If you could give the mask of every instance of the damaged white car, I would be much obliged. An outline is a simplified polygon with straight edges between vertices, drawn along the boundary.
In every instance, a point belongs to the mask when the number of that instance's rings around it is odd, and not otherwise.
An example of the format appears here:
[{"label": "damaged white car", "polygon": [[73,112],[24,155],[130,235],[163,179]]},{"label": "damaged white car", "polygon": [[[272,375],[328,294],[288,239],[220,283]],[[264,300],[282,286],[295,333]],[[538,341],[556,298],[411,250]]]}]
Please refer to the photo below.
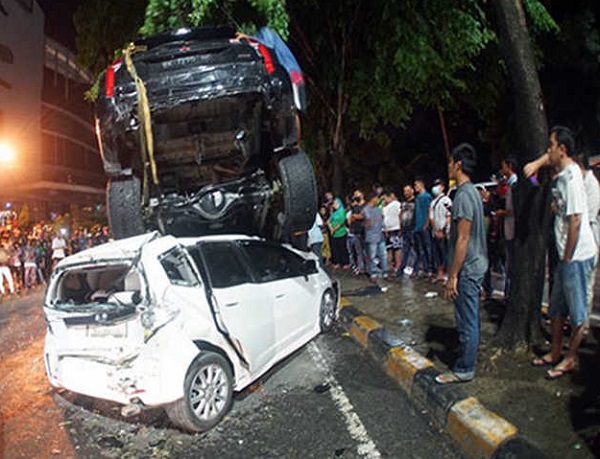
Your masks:
[{"label": "damaged white car", "polygon": [[44,310],[48,324],[44,351],[47,375],[51,384],[74,392],[123,404],[123,415],[133,414],[145,407],[163,406],[174,424],[188,431],[204,431],[216,425],[231,408],[233,392],[242,390],[281,360],[333,325],[338,313],[339,287],[319,266],[314,255],[294,250],[290,247],[248,236],[211,236],[195,238],[177,238],[151,233],[94,247],[66,258],[54,270],[44,301]]}]

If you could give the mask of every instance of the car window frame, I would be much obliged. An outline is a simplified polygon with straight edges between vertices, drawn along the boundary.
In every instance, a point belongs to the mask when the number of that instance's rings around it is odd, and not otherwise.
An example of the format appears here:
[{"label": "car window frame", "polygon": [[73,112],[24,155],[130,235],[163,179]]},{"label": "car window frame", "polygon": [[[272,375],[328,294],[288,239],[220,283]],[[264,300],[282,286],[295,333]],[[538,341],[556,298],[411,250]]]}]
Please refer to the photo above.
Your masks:
[{"label": "car window frame", "polygon": [[[220,240],[216,241],[200,241],[192,247],[198,250],[202,266],[198,267],[203,277],[211,288],[221,289],[238,287],[247,283],[254,284],[256,281],[253,272],[248,264],[246,259],[240,251],[238,245],[238,241],[232,240]],[[247,281],[222,287],[215,287],[211,270],[207,262],[206,255],[203,250],[207,247],[212,245],[222,245],[230,247],[238,263],[241,267],[246,277]],[[196,264],[198,264],[197,259],[196,261],[191,253],[190,255]]]},{"label": "car window frame", "polygon": [[[158,261],[170,284],[176,286],[193,288],[202,286],[202,280],[195,268],[195,264],[186,250],[183,247],[177,246],[171,248],[157,257]],[[172,256],[173,254],[177,254],[179,264],[183,260],[187,265],[192,276],[193,282],[182,280],[172,278],[167,268],[164,266],[163,261],[168,257]]]},{"label": "car window frame", "polygon": [[246,246],[251,245],[259,245],[276,249],[276,250],[285,251],[293,258],[297,258],[302,266],[304,265],[304,258],[291,250],[277,243],[269,241],[247,240],[238,241],[238,248],[242,255],[245,259],[249,269],[257,284],[265,284],[271,282],[275,282],[288,279],[293,279],[299,277],[306,277],[306,276],[318,273],[318,268],[315,272],[307,273],[302,270],[293,275],[286,276],[268,280],[264,280],[257,271],[253,264],[253,261],[246,249]]}]

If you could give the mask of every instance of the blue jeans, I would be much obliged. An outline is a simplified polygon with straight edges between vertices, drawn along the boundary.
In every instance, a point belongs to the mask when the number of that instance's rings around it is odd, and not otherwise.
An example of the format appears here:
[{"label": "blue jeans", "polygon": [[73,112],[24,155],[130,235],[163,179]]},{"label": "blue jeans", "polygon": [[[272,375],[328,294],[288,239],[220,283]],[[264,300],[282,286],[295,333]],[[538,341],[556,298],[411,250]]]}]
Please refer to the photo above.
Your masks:
[{"label": "blue jeans", "polygon": [[351,235],[348,239],[349,250],[354,266],[356,270],[362,273],[366,271],[365,248],[362,236],[355,235]]},{"label": "blue jeans", "polygon": [[483,276],[475,277],[471,277],[459,275],[457,288],[458,290],[458,295],[455,301],[455,318],[460,344],[460,355],[454,366],[453,371],[460,374],[464,377],[472,377],[474,373],[476,359],[479,342],[480,328],[479,303],[479,290],[481,286]]},{"label": "blue jeans", "polygon": [[322,267],[325,266],[324,261],[322,254],[322,250],[323,242],[314,242],[310,247],[311,251],[318,257],[319,261],[319,263]]},{"label": "blue jeans", "polygon": [[587,294],[589,275],[594,263],[594,257],[587,260],[566,262],[559,260],[554,273],[554,282],[551,294],[549,312],[550,317],[559,316],[563,318],[570,316],[572,325],[577,328],[584,323],[587,316]]},{"label": "blue jeans", "polygon": [[421,265],[424,272],[427,273],[432,273],[433,271],[431,256],[431,235],[429,229],[424,230],[415,231],[414,236],[416,258],[413,270],[418,271]]},{"label": "blue jeans", "polygon": [[383,239],[379,242],[367,242],[367,248],[369,260],[369,275],[374,278],[379,273],[377,265],[375,258],[378,258],[381,268],[381,272],[385,275],[387,275],[387,254],[385,241]]}]

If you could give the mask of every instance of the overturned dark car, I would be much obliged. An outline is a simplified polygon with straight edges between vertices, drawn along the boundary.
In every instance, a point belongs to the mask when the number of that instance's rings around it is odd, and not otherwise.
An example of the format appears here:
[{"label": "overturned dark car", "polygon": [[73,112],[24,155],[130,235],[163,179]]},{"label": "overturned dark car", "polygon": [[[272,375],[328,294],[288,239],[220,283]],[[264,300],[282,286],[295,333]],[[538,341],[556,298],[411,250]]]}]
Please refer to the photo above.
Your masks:
[{"label": "overturned dark car", "polygon": [[[110,228],[117,239],[155,229],[176,236],[194,236],[237,231],[280,240],[291,233],[309,229],[315,218],[317,202],[317,188],[311,161],[299,147],[300,127],[299,113],[304,107],[302,74],[281,64],[291,55],[279,37],[271,33],[272,42],[239,35],[230,27],[207,27],[192,29],[182,29],[137,41],[125,50],[123,57],[110,66],[102,77],[96,107],[96,130],[105,171],[108,177],[107,204]],[[290,54],[282,56],[280,44]]]}]

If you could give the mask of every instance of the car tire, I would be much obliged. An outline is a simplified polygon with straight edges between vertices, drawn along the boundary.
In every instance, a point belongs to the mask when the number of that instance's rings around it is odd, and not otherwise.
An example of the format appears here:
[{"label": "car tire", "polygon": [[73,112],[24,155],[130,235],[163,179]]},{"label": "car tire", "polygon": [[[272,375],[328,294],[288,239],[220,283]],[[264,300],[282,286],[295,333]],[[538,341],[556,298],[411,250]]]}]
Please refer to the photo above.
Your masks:
[{"label": "car tire", "polygon": [[320,328],[321,332],[326,332],[330,331],[333,327],[337,318],[337,303],[336,299],[335,294],[331,289],[327,289],[322,295],[320,308],[319,315],[319,320]]},{"label": "car tire", "polygon": [[[229,362],[221,355],[214,352],[207,351],[199,354],[189,367],[184,383],[184,394],[183,398],[167,406],[166,411],[169,418],[174,424],[185,430],[193,432],[202,432],[210,429],[220,422],[230,409],[232,404],[233,390],[233,373]],[[203,409],[199,408],[204,401]]]},{"label": "car tire", "polygon": [[141,187],[140,180],[136,175],[122,179],[109,179],[107,187],[107,205],[109,226],[113,235],[116,239],[126,238],[144,233],[145,229],[142,216],[141,203]]},{"label": "car tire", "polygon": [[309,230],[314,223],[317,210],[317,186],[311,161],[303,150],[296,150],[294,153],[281,159],[278,163],[278,170],[282,188],[282,208],[277,218],[283,234],[290,234],[296,232]]}]

